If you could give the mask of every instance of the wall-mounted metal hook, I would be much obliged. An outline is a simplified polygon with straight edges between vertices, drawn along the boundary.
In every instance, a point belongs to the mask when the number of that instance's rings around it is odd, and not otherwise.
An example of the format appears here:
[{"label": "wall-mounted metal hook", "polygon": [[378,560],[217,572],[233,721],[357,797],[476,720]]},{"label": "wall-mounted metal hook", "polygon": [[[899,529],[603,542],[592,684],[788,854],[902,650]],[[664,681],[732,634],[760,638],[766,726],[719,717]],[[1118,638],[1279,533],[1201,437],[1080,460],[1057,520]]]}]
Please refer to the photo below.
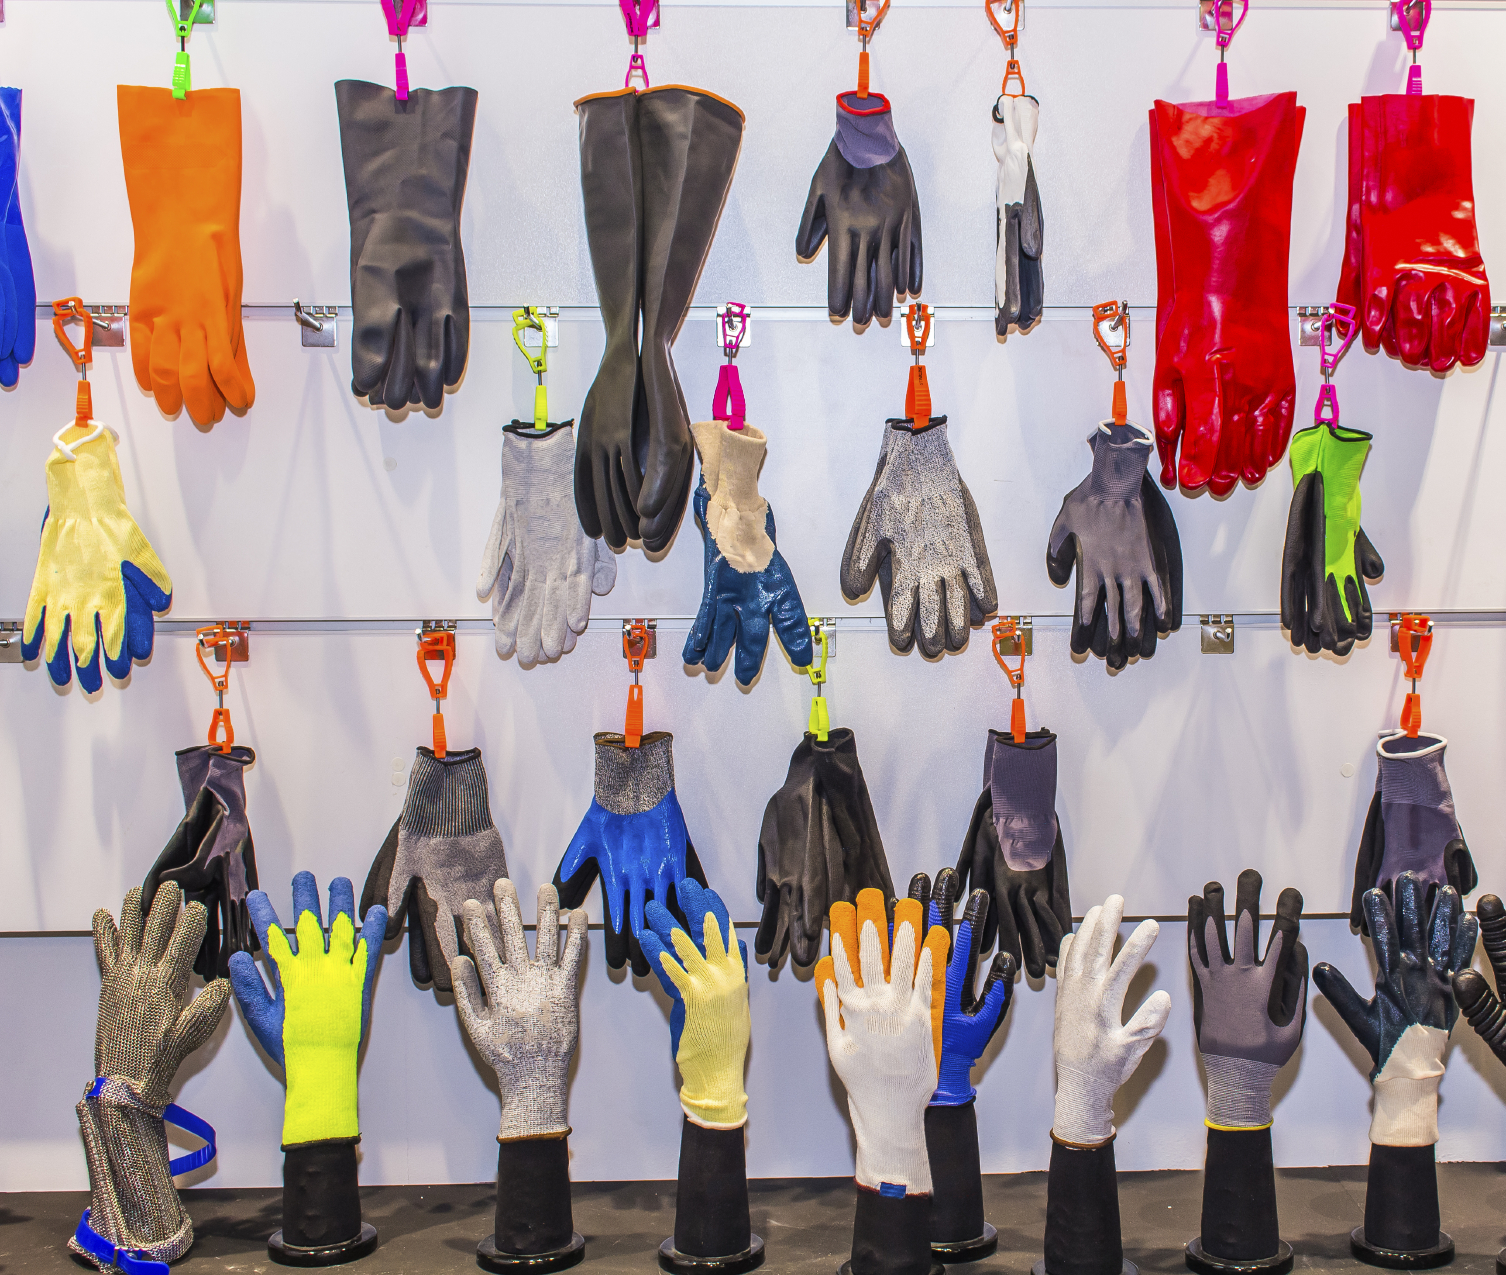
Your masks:
[{"label": "wall-mounted metal hook", "polygon": [[126,341],[125,333],[128,307],[124,305],[85,304],[85,310],[90,314],[95,333],[93,344],[95,348],[124,348]]},{"label": "wall-mounted metal hook", "polygon": [[301,342],[304,347],[333,348],[337,343],[337,306],[303,306],[296,297],[293,303],[293,315],[300,328]]},{"label": "wall-mounted metal hook", "polygon": [[1235,624],[1233,615],[1226,614],[1200,615],[1201,637],[1201,654],[1234,654]]}]

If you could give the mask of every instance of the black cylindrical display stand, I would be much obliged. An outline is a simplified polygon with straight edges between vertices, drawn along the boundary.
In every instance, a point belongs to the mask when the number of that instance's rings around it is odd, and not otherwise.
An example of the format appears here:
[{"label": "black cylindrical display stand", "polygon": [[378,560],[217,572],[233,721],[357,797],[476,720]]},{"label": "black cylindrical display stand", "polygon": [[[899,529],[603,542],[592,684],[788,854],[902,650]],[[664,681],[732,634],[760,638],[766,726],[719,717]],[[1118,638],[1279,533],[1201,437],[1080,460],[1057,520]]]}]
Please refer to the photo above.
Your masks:
[{"label": "black cylindrical display stand", "polygon": [[1044,1256],[1032,1269],[1032,1275],[1138,1275],[1138,1268],[1124,1259],[1122,1243],[1113,1140],[1096,1147],[1075,1147],[1053,1140],[1048,1180],[1048,1193]]},{"label": "black cylindrical display stand", "polygon": [[363,1223],[360,1203],[355,1138],[295,1145],[285,1149],[283,1208],[283,1225],[267,1242],[268,1255],[277,1264],[301,1267],[320,1267],[350,1263],[374,1251],[379,1241],[374,1226]]},{"label": "black cylindrical display stand", "polygon": [[930,1220],[930,1246],[933,1257],[944,1263],[965,1263],[979,1260],[997,1251],[997,1229],[985,1222],[975,1104],[972,1100],[957,1106],[928,1106],[925,1117],[926,1138],[933,1187]]},{"label": "black cylindrical display stand", "polygon": [[486,1271],[542,1273],[563,1270],[578,1264],[586,1254],[584,1237],[574,1232],[569,1173],[568,1135],[499,1141],[496,1203],[493,1234],[479,1243],[476,1250],[477,1265]]},{"label": "black cylindrical display stand", "polygon": [[858,1185],[851,1259],[839,1267],[839,1275],[943,1275],[945,1267],[933,1257],[930,1244],[932,1197],[928,1195],[885,1196],[874,1190]]},{"label": "black cylindrical display stand", "polygon": [[658,1259],[661,1268],[676,1275],[736,1275],[758,1268],[764,1261],[764,1242],[751,1232],[746,1169],[744,1129],[708,1129],[687,1119],[683,1120],[674,1235],[660,1245]]},{"label": "black cylindrical display stand", "polygon": [[1280,1239],[1269,1126],[1251,1130],[1208,1129],[1208,1136],[1200,1236],[1186,1244],[1185,1264],[1200,1275],[1284,1275],[1293,1268],[1292,1247]]},{"label": "black cylindrical display stand", "polygon": [[1400,1147],[1372,1145],[1369,1161],[1364,1224],[1350,1232],[1351,1251],[1357,1259],[1371,1265],[1394,1269],[1426,1269],[1449,1264],[1455,1255],[1452,1237],[1441,1231],[1434,1146]]}]

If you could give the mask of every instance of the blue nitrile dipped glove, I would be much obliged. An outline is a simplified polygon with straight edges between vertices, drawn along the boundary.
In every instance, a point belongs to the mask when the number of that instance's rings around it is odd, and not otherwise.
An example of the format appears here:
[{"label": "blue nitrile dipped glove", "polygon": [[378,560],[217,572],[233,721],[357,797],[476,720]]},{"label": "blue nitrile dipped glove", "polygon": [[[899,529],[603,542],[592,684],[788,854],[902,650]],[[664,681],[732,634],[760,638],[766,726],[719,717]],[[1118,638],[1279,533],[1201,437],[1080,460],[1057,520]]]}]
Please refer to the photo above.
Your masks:
[{"label": "blue nitrile dipped glove", "polygon": [[985,889],[971,892],[961,923],[953,934],[954,911],[961,879],[953,868],[943,868],[936,876],[934,887],[926,873],[913,876],[908,894],[926,907],[928,927],[943,926],[951,939],[942,1022],[942,1041],[937,1088],[931,1100],[931,1106],[959,1106],[970,1102],[977,1094],[971,1082],[971,1071],[1002,1023],[1010,1003],[1016,968],[1012,955],[1001,952],[994,956],[980,996],[976,989],[976,974],[989,898]]},{"label": "blue nitrile dipped glove", "polygon": [[[248,1025],[267,1054],[285,1070],[284,1037],[286,1002],[277,962],[267,960],[273,988],[269,992],[250,952],[237,952],[229,958],[229,980]],[[357,947],[364,942],[368,953],[362,993],[361,1040],[365,1038],[369,1026],[371,994],[386,927],[387,910],[379,904],[368,909],[356,941]],[[307,911],[322,925],[317,881],[311,872],[301,871],[292,878],[294,929],[285,932],[290,949],[298,951],[297,921]],[[267,951],[268,936],[273,926],[283,929],[274,907],[264,890],[251,890],[246,903],[263,952]],[[329,885],[330,926],[332,931],[337,917],[345,914],[354,926],[355,906],[353,886],[349,878],[337,877]]]},{"label": "blue nitrile dipped glove", "polygon": [[[1396,877],[1396,907],[1384,891],[1371,888],[1363,897],[1377,968],[1375,996],[1366,1003],[1337,969],[1324,961],[1313,969],[1313,980],[1373,1060],[1374,1105],[1370,1137],[1373,1144],[1388,1146],[1430,1146],[1438,1141],[1437,1098],[1449,1033],[1459,1014],[1450,983],[1454,974],[1470,967],[1478,934],[1478,919],[1463,914],[1458,892],[1449,886],[1439,887],[1408,870]],[[1430,916],[1426,910],[1428,893],[1437,888]]]},{"label": "blue nitrile dipped glove", "polygon": [[676,900],[675,883],[688,877],[704,885],[706,878],[689,838],[674,788],[672,736],[668,731],[645,734],[638,748],[629,748],[622,734],[603,732],[595,735],[594,799],[553,877],[562,908],[579,908],[599,875],[603,899],[605,948],[609,967],[619,969],[631,958],[633,972],[642,978],[651,971],[637,938],[645,927],[645,905],[650,899],[664,903],[681,922],[685,919]]},{"label": "blue nitrile dipped glove", "polygon": [[8,388],[17,384],[19,364],[29,363],[34,355],[36,294],[32,264],[21,215],[18,183],[22,91],[18,88],[0,87],[0,203],[4,204],[0,222],[0,384]]},{"label": "blue nitrile dipped glove", "polygon": [[734,671],[739,684],[750,684],[762,668],[771,624],[792,663],[799,669],[811,665],[813,651],[806,611],[791,571],[776,547],[773,511],[758,493],[757,478],[768,445],[763,433],[749,425],[734,431],[722,421],[697,422],[691,427],[702,462],[701,478],[692,501],[705,543],[704,598],[683,650],[684,663],[720,670],[736,644]]},{"label": "blue nitrile dipped glove", "polygon": [[688,1119],[706,1128],[739,1128],[747,1121],[743,1074],[750,1034],[746,943],[736,941],[728,910],[717,893],[688,878],[676,882],[676,897],[687,919],[683,923],[656,900],[645,907],[646,928],[638,936],[642,951],[674,1003],[670,1018],[672,1053],[682,1077],[681,1102]]}]

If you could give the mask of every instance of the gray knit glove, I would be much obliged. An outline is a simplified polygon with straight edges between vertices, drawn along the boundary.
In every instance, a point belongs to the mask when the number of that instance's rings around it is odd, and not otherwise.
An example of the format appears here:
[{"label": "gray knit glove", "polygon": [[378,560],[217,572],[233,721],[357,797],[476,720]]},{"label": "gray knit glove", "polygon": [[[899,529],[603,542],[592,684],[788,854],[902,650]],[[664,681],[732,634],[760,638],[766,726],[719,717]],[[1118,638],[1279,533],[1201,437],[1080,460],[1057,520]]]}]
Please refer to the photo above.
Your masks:
[{"label": "gray knit glove", "polygon": [[1113,895],[1089,910],[1076,934],[1063,937],[1057,963],[1054,1047],[1057,1087],[1052,1136],[1060,1142],[1079,1147],[1102,1145],[1114,1136],[1113,1099],[1165,1026],[1172,1005],[1165,990],[1152,992],[1127,1023],[1123,1022],[1124,1001],[1130,985],[1159,934],[1155,919],[1143,920],[1115,956],[1114,945],[1123,915],[1123,896]]},{"label": "gray knit glove", "polygon": [[[491,914],[473,899],[464,903],[465,940],[477,963],[465,956],[452,957],[450,965],[458,1013],[468,1037],[497,1075],[502,1105],[499,1141],[563,1136],[569,1133],[567,1074],[578,1036],[577,972],[587,926],[586,912],[578,908],[567,913],[567,938],[560,954],[558,898],[552,884],[538,887],[536,957],[530,960],[516,888],[508,878],[495,881]],[[503,954],[498,956],[497,932]]]},{"label": "gray knit glove", "polygon": [[[208,923],[203,905],[195,903],[180,913],[182,890],[175,882],[158,887],[149,915],[143,923],[140,887],[130,890],[122,903],[120,929],[105,908],[92,918],[95,948],[102,975],[94,1064],[96,1076],[107,1080],[97,1094],[92,1081],[77,1109],[88,1162],[91,1192],[88,1226],[119,1249],[140,1251],[155,1260],[170,1262],[186,1253],[193,1243],[193,1228],[171,1177],[163,1114],[170,1101],[169,1086],[182,1060],[202,1045],[216,1029],[230,996],[229,982],[218,978],[184,1006],[184,1000],[195,957]],[[106,1270],[113,1269],[70,1238],[69,1250]]]},{"label": "gray knit glove", "polygon": [[1298,1048],[1305,1021],[1308,955],[1299,937],[1302,896],[1295,888],[1284,889],[1278,899],[1276,915],[1263,962],[1257,959],[1259,905],[1262,877],[1249,868],[1238,877],[1233,953],[1228,944],[1222,884],[1209,881],[1202,896],[1188,899],[1188,954],[1194,975],[1194,1005],[1197,1040],[1205,1064],[1208,1086],[1206,1124],[1219,1129],[1259,1129],[1271,1124],[1270,1093],[1276,1074]]},{"label": "gray knit glove", "polygon": [[946,432],[946,417],[932,417],[930,423],[913,430],[909,421],[887,421],[875,476],[855,519],[842,561],[841,588],[849,602],[863,598],[878,580],[885,607],[891,645],[905,652],[918,640],[922,653],[929,657],[964,648],[970,625],[979,625],[997,609],[997,592],[976,507],[958,471]]},{"label": "gray knit glove", "polygon": [[477,583],[478,600],[492,599],[497,654],[506,657],[515,651],[521,664],[556,660],[573,649],[589,619],[592,594],[605,595],[616,580],[616,558],[603,540],[591,540],[580,525],[574,494],[575,431],[569,422],[538,431],[530,423],[515,422],[504,427],[501,491]]}]

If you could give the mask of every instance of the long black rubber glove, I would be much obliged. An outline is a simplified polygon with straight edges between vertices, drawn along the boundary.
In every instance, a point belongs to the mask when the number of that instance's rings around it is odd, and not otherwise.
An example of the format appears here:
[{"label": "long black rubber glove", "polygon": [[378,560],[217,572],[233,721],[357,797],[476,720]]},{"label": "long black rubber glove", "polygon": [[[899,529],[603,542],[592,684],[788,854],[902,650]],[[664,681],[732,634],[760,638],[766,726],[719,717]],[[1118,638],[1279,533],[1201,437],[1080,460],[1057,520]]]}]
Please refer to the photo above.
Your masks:
[{"label": "long black rubber glove", "polygon": [[[1467,969],[1453,974],[1452,984],[1455,1000],[1473,1028],[1502,1063],[1506,1065],[1506,1011],[1484,977],[1476,971]],[[1497,989],[1506,990],[1506,906],[1498,896],[1489,893],[1479,900],[1476,913],[1481,939],[1493,972]]]},{"label": "long black rubber glove", "polygon": [[394,410],[416,403],[432,410],[440,406],[445,388],[458,384],[466,366],[469,331],[468,291],[459,229],[478,94],[473,88],[414,89],[406,102],[398,102],[392,89],[362,81],[342,80],[336,90],[351,229],[352,343],[352,392]]},{"label": "long black rubber glove", "polygon": [[802,262],[812,261],[828,238],[828,305],[831,316],[844,319],[850,311],[855,325],[862,327],[874,317],[890,319],[896,295],[919,296],[923,273],[920,209],[913,176],[906,155],[895,134],[889,101],[879,93],[860,99],[855,92],[837,95],[836,133],[813,179],[796,239],[796,256]]},{"label": "long black rubber glove", "polygon": [[831,903],[854,901],[859,890],[872,887],[892,896],[892,880],[869,794],[858,759],[852,730],[833,729],[824,743],[808,732],[792,755],[786,782],[767,805],[758,847],[757,897],[764,908],[753,951],[776,967],[788,952],[795,965],[809,966],[818,959],[823,925]]}]

